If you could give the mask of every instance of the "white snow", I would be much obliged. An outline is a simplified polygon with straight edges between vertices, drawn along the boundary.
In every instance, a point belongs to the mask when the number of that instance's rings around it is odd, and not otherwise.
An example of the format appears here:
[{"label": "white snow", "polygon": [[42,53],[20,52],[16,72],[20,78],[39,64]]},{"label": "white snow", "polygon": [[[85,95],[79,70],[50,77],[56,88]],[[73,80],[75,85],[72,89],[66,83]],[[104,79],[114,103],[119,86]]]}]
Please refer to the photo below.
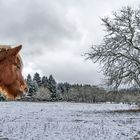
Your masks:
[{"label": "white snow", "polygon": [[59,140],[123,140],[136,139],[140,139],[140,112],[112,112],[116,110],[136,109],[137,105],[119,104],[97,104],[75,103],[59,102],[41,103],[19,102],[0,102],[0,140]]}]

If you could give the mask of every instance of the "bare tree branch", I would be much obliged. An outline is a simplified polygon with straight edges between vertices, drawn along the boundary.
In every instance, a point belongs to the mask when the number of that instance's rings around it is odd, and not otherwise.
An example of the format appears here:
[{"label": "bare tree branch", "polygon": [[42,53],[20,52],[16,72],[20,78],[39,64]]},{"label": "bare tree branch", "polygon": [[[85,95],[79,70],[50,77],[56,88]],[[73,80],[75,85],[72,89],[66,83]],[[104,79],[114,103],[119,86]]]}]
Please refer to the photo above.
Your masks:
[{"label": "bare tree branch", "polygon": [[92,46],[90,51],[86,54],[86,58],[91,59],[94,63],[99,62],[104,65],[103,66],[103,71],[108,80],[108,85],[112,85],[114,88],[118,88],[121,84],[135,83],[136,84],[140,87],[140,9],[135,10],[130,7],[123,7],[120,11],[114,12],[112,17],[111,18],[107,17],[101,19],[105,28],[106,34],[101,44]]}]

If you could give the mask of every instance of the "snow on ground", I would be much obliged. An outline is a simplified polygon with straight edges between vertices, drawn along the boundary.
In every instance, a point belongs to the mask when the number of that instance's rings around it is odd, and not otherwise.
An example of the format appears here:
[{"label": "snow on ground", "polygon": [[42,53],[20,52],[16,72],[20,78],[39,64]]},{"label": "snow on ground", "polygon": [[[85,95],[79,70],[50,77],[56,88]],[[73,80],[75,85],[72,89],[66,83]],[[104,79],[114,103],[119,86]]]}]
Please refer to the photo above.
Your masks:
[{"label": "snow on ground", "polygon": [[41,103],[19,102],[0,102],[0,140],[127,140],[140,139],[140,112],[122,111],[122,112],[113,111],[117,110],[136,109],[138,107],[134,105],[120,104],[96,104],[74,103],[59,102]]}]

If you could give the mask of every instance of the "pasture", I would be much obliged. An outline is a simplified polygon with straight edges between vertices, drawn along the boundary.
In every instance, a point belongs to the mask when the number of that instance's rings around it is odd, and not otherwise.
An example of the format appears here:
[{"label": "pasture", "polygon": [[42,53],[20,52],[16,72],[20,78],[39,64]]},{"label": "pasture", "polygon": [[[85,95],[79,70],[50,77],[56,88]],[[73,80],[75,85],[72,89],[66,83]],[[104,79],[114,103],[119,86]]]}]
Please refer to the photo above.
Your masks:
[{"label": "pasture", "polygon": [[139,109],[136,105],[120,104],[111,104],[107,103],[99,104],[72,103],[62,102],[37,103],[24,102],[0,102],[0,140],[119,140],[140,139],[140,114]]}]

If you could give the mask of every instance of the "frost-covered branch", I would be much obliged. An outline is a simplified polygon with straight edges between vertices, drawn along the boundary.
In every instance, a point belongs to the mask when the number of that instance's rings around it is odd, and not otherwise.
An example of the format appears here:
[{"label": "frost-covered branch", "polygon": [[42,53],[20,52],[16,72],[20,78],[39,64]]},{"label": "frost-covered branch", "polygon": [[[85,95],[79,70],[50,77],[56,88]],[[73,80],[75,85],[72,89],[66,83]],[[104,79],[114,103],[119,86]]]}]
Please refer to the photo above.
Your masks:
[{"label": "frost-covered branch", "polygon": [[101,44],[92,46],[90,52],[86,53],[87,59],[91,59],[95,62],[99,62],[104,65],[103,66],[103,71],[108,80],[108,84],[113,86],[117,89],[123,82],[123,84],[134,83],[138,85],[140,88],[140,9],[135,10],[130,7],[123,7],[120,11],[114,12],[111,18],[110,17],[106,17],[101,19],[105,28],[106,34]]}]

